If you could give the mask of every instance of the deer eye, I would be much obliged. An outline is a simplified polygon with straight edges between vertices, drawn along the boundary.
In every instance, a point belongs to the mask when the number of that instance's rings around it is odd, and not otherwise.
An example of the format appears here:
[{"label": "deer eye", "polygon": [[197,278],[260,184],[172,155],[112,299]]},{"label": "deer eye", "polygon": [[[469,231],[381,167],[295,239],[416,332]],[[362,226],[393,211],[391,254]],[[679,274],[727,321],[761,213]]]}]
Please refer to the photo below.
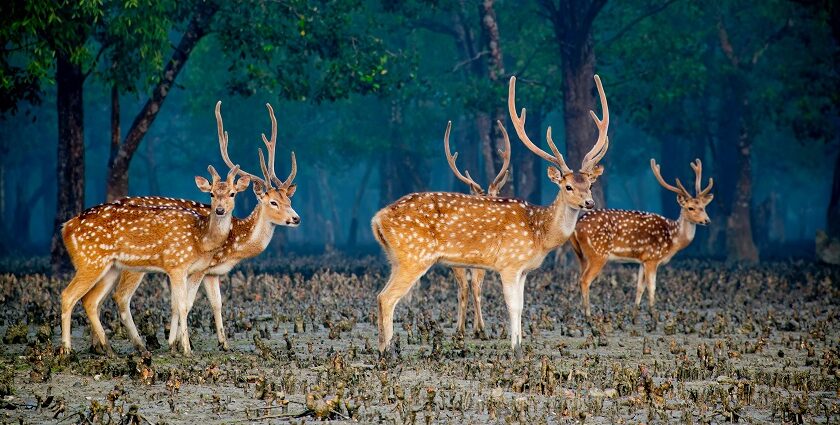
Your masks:
[{"label": "deer eye", "polygon": [[230,195],[231,199],[232,198],[235,196],[235,192],[231,192]]},{"label": "deer eye", "polygon": [[688,209],[689,211],[693,211],[696,209],[693,207],[689,207]]},{"label": "deer eye", "polygon": [[277,202],[272,200],[270,203],[271,205],[276,207],[279,206]]},{"label": "deer eye", "polygon": [[569,185],[568,185],[565,187],[567,191],[572,191],[572,187]]}]

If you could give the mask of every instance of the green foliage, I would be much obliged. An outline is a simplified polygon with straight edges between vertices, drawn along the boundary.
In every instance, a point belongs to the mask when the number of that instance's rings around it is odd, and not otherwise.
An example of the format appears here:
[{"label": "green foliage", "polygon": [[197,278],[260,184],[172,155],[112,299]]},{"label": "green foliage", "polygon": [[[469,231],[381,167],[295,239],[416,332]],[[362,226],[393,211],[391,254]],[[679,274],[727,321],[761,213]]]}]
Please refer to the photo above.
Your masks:
[{"label": "green foliage", "polygon": [[95,24],[102,17],[101,2],[94,0],[75,1],[69,0],[34,0],[36,1],[12,2],[6,4],[0,14],[0,38],[4,44],[0,56],[0,113],[17,111],[19,101],[23,100],[32,103],[40,103],[44,83],[51,83],[51,72],[55,55],[60,54],[67,55],[74,63],[87,64],[93,60],[90,46],[86,41]]},{"label": "green foliage", "polygon": [[164,65],[173,43],[169,35],[171,29],[181,27],[194,2],[188,1],[128,0],[109,2],[103,5],[103,17],[98,23],[94,37],[100,48],[105,50],[106,59],[99,70],[99,76],[109,85],[116,85],[122,92],[135,92],[155,83]]}]

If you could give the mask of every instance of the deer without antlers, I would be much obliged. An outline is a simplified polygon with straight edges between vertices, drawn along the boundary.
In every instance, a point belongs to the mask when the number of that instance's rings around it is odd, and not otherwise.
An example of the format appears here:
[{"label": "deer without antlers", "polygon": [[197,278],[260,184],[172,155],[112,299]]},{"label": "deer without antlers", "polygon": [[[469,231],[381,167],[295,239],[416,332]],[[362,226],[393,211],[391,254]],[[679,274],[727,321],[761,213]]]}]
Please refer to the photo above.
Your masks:
[{"label": "deer without antlers", "polygon": [[597,164],[606,152],[608,145],[609,112],[600,79],[596,75],[595,80],[599,91],[604,118],[600,120],[592,113],[600,133],[594,147],[585,157],[578,172],[571,171],[551,139],[550,128],[547,134],[548,144],[555,155],[549,154],[532,143],[525,132],[525,110],[517,115],[515,105],[515,77],[510,79],[508,106],[512,121],[520,140],[533,152],[554,165],[548,169],[548,177],[561,188],[553,203],[546,207],[532,205],[521,200],[439,192],[410,194],[379,211],[371,221],[373,234],[384,250],[391,265],[391,276],[378,296],[379,349],[382,354],[388,347],[393,333],[393,314],[396,305],[416,281],[435,263],[453,266],[493,270],[500,273],[506,305],[509,313],[511,345],[515,350],[521,345],[521,314],[523,307],[525,275],[540,265],[547,253],[566,241],[573,231],[580,209],[594,207],[590,187],[604,169]]},{"label": "deer without antlers", "polygon": [[[281,180],[276,176],[274,164],[276,149],[277,125],[273,108],[266,103],[272,125],[270,141],[263,133],[262,139],[267,151],[268,164],[260,149],[258,150],[263,178],[239,169],[239,174],[253,181],[258,202],[251,214],[245,219],[232,218],[232,227],[226,239],[214,255],[205,270],[203,280],[197,280],[188,288],[186,305],[189,313],[194,302],[201,281],[213,311],[219,345],[224,349],[229,348],[223,325],[220,278],[242,260],[257,256],[266,249],[277,225],[296,227],[300,222],[300,218],[291,206],[290,199],[296,191],[296,186],[293,182],[297,172],[295,154],[291,153],[291,170],[286,180]],[[145,345],[140,337],[130,311],[131,298],[143,280],[144,272],[125,271],[121,273],[114,297],[118,305],[121,319],[135,348],[141,351],[145,350]],[[123,201],[138,205],[181,208],[201,216],[211,214],[212,208],[195,202],[156,197],[130,198]],[[221,156],[226,164],[232,164],[228,154],[228,133],[224,130],[221,112],[221,102],[216,103],[216,117]],[[181,328],[173,311],[169,339],[171,345]]]},{"label": "deer without antlers", "polygon": [[690,164],[695,173],[695,197],[689,193],[677,178],[676,187],[667,183],[661,175],[659,166],[652,158],[650,164],[656,180],[665,188],[677,194],[677,201],[681,208],[678,220],[671,220],[656,214],[645,212],[608,209],[591,211],[582,215],[570,240],[581,267],[580,284],[585,315],[590,318],[589,287],[604,265],[610,260],[640,263],[634,304],[639,307],[643,293],[647,288],[649,306],[652,311],[655,300],[657,267],[666,263],[678,252],[688,246],[693,240],[697,224],[705,225],[711,222],[704,208],[712,201],[713,178],[702,190],[702,163],[698,158]]},{"label": "deer without antlers", "polygon": [[[475,335],[484,339],[485,334],[485,328],[481,308],[481,290],[486,271],[480,268],[451,267],[458,284],[458,309],[457,332],[462,335],[465,331],[467,300],[467,292],[471,289],[474,311],[474,319],[473,326]],[[497,197],[507,181],[510,173],[509,169],[511,153],[510,142],[507,132],[501,122],[497,122],[505,143],[505,149],[498,151],[503,161],[502,166],[493,181],[489,184],[486,192],[471,177],[468,170],[463,174],[457,169],[456,161],[459,153],[451,154],[449,140],[451,125],[451,120],[447,126],[444,138],[444,144],[447,161],[454,175],[469,187],[471,195]],[[467,274],[468,270],[471,276],[471,283]]]},{"label": "deer without antlers", "polygon": [[[198,188],[211,194],[210,213],[203,216],[179,207],[132,205],[121,200],[93,207],[67,221],[62,228],[62,237],[77,273],[62,293],[62,349],[69,352],[71,348],[71,317],[74,306],[81,298],[92,328],[92,349],[111,352],[99,318],[98,310],[105,295],[113,285],[121,271],[163,271],[170,277],[173,315],[181,325],[186,323],[186,300],[190,279],[200,279],[200,272],[210,264],[217,250],[222,247],[229,235],[235,194],[248,188],[250,178],[246,176],[235,180],[240,168],[232,164],[226,179],[222,180],[213,167],[209,166],[212,183],[201,177],[195,178]],[[190,354],[188,335],[175,333],[172,344],[180,337],[182,349],[186,356]]]}]

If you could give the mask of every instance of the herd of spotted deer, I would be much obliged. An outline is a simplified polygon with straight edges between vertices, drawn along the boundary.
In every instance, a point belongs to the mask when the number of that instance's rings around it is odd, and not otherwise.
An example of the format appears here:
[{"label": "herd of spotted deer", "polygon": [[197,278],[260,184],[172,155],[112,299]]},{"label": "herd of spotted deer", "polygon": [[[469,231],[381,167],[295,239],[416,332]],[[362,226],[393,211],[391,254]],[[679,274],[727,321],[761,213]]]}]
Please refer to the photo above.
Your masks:
[{"label": "herd of spotted deer", "polygon": [[[590,111],[599,136],[577,171],[570,169],[552,139],[550,126],[545,137],[552,153],[545,152],[531,141],[525,131],[526,110],[515,110],[515,76],[510,79],[508,101],[509,116],[519,139],[530,151],[549,162],[548,178],[560,188],[552,204],[544,207],[513,198],[498,197],[509,176],[510,142],[502,122],[497,122],[507,148],[499,151],[503,166],[486,191],[468,175],[460,172],[449,146],[450,121],[443,139],[447,161],[456,177],[469,186],[470,194],[437,192],[412,193],[381,209],[371,220],[373,235],[382,247],[391,266],[390,278],[378,295],[378,347],[381,354],[388,350],[392,336],[394,307],[428,269],[437,263],[451,266],[459,286],[457,332],[464,332],[468,291],[472,294],[475,316],[473,323],[477,336],[485,334],[481,307],[481,289],[486,270],[498,271],[509,316],[511,348],[519,349],[522,338],[521,318],[526,274],[539,267],[548,253],[569,241],[581,265],[580,282],[584,313],[590,318],[589,286],[609,260],[640,263],[635,300],[637,308],[646,289],[651,309],[655,303],[656,269],[692,242],[697,224],[710,223],[704,208],[712,201],[712,178],[703,189],[701,160],[690,163],[696,177],[694,197],[677,178],[675,186],[665,182],[654,159],[649,164],[659,184],[675,193],[682,212],[676,221],[647,212],[595,208],[590,187],[604,171],[599,163],[608,150],[609,110],[600,77],[595,76],[603,118]],[[62,351],[71,351],[71,314],[76,303],[81,300],[91,326],[92,350],[112,353],[98,315],[101,304],[116,282],[115,297],[122,321],[136,350],[146,350],[130,313],[130,300],[147,272],[163,272],[169,276],[171,295],[170,349],[180,346],[185,355],[191,354],[187,317],[202,283],[212,308],[220,348],[229,348],[222,322],[220,278],[243,260],[257,256],[267,248],[276,226],[299,226],[301,219],[290,204],[295,191],[296,161],[292,151],[290,175],[282,181],[274,173],[277,125],[273,109],[267,104],[271,125],[271,139],[262,134],[267,156],[258,148],[262,177],[241,170],[227,155],[228,135],[224,128],[218,101],[215,112],[221,156],[229,170],[224,180],[212,166],[207,167],[213,181],[198,176],[194,179],[199,189],[210,194],[210,206],[189,200],[158,197],[131,197],[92,207],[64,223],[62,237],[77,272],[61,296]],[[252,185],[258,202],[247,219],[232,217],[235,196]]]}]

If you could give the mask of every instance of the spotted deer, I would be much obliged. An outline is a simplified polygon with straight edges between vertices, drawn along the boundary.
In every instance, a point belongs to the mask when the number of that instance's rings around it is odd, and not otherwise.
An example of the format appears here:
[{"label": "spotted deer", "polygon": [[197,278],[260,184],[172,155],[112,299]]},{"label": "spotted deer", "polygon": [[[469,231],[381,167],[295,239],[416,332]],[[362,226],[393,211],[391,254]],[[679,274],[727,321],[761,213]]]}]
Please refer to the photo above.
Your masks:
[{"label": "spotted deer", "polygon": [[[468,291],[471,291],[474,309],[474,334],[481,338],[485,338],[485,328],[481,308],[481,289],[486,273],[485,269],[478,268],[451,267],[458,284],[458,309],[457,332],[464,335],[465,327]],[[505,143],[505,150],[498,149],[503,163],[498,173],[485,192],[480,185],[473,180],[467,170],[463,175],[458,169],[456,163],[458,153],[452,154],[450,150],[449,139],[452,121],[449,121],[444,137],[444,145],[447,161],[455,177],[464,183],[469,187],[471,195],[497,197],[509,177],[510,153],[510,141],[506,130],[500,121],[497,122]],[[467,274],[468,270],[471,276],[471,283]]]},{"label": "spotted deer", "polygon": [[662,178],[659,165],[651,158],[650,166],[658,182],[665,188],[677,194],[677,201],[681,208],[680,217],[676,220],[668,219],[660,215],[647,212],[607,209],[590,211],[582,215],[570,240],[581,267],[580,284],[584,311],[587,318],[591,317],[589,297],[590,285],[607,262],[612,261],[639,263],[635,302],[636,308],[640,306],[643,293],[647,288],[649,308],[653,310],[656,286],[656,274],[658,267],[669,262],[672,257],[691,243],[695,235],[696,225],[706,225],[711,221],[704,208],[712,201],[713,178],[709,178],[707,187],[702,190],[702,163],[698,158],[690,164],[695,174],[695,196],[691,195],[677,178],[676,187],[669,184]]},{"label": "spotted deer", "polygon": [[422,275],[435,263],[459,267],[480,268],[499,272],[509,316],[511,347],[516,351],[521,345],[521,313],[523,308],[525,279],[528,272],[539,267],[547,253],[566,241],[573,231],[580,210],[594,207],[590,185],[603,173],[603,167],[597,164],[604,156],[608,147],[609,114],[605,95],[599,78],[595,76],[604,116],[601,120],[592,112],[599,134],[594,147],[583,159],[580,170],[576,173],[568,167],[552,140],[550,128],[547,134],[547,141],[554,155],[547,153],[532,143],[525,132],[525,109],[518,115],[515,106],[515,76],[510,79],[508,104],[510,115],[518,136],[528,149],[553,165],[548,168],[548,178],[561,188],[550,206],[538,206],[516,199],[438,192],[409,194],[380,210],[371,221],[373,235],[382,247],[391,266],[390,278],[378,295],[378,349],[382,354],[389,347],[393,332],[393,315],[396,304]]},{"label": "spotted deer", "polygon": [[[190,279],[200,279],[200,272],[209,266],[217,250],[223,246],[232,228],[231,221],[235,195],[248,187],[250,178],[246,176],[235,180],[240,167],[232,165],[227,177],[223,181],[213,167],[208,166],[213,183],[198,175],[195,179],[198,189],[211,194],[210,214],[201,215],[186,209],[164,205],[156,206],[138,206],[120,200],[90,208],[65,223],[62,228],[62,237],[76,271],[75,275],[62,294],[62,351],[71,351],[71,317],[74,306],[81,298],[92,328],[92,350],[110,352],[110,347],[99,319],[99,308],[104,296],[112,288],[121,271],[164,272],[169,276],[172,296],[172,308],[179,322],[186,323],[186,302]],[[180,339],[183,352],[190,355],[188,335],[174,335]]]},{"label": "spotted deer", "polygon": [[[239,169],[238,173],[253,182],[258,202],[251,214],[245,219],[232,218],[232,228],[223,244],[217,251],[204,271],[203,286],[213,312],[219,346],[225,349],[229,348],[223,325],[220,277],[226,274],[237,264],[243,260],[257,256],[267,248],[277,225],[295,227],[299,225],[301,219],[291,206],[291,198],[296,190],[296,185],[292,183],[297,173],[297,167],[294,151],[291,155],[291,169],[288,178],[282,181],[276,176],[274,163],[276,150],[277,124],[273,108],[266,103],[272,125],[270,141],[263,133],[262,138],[267,150],[268,165],[260,148],[259,157],[263,178]],[[144,272],[123,271],[114,294],[122,321],[126,327],[129,337],[136,349],[144,351],[145,345],[140,337],[130,311],[131,298],[143,280]],[[210,215],[213,207],[194,202],[156,197],[142,198],[133,198],[130,202],[140,205],[183,208],[201,216]],[[216,104],[217,128],[222,158],[226,164],[232,164],[228,154],[228,134],[224,129],[221,113],[221,101]],[[190,311],[200,286],[197,280],[188,290],[187,311]],[[173,310],[169,336],[170,345],[177,335],[180,325]]]}]

